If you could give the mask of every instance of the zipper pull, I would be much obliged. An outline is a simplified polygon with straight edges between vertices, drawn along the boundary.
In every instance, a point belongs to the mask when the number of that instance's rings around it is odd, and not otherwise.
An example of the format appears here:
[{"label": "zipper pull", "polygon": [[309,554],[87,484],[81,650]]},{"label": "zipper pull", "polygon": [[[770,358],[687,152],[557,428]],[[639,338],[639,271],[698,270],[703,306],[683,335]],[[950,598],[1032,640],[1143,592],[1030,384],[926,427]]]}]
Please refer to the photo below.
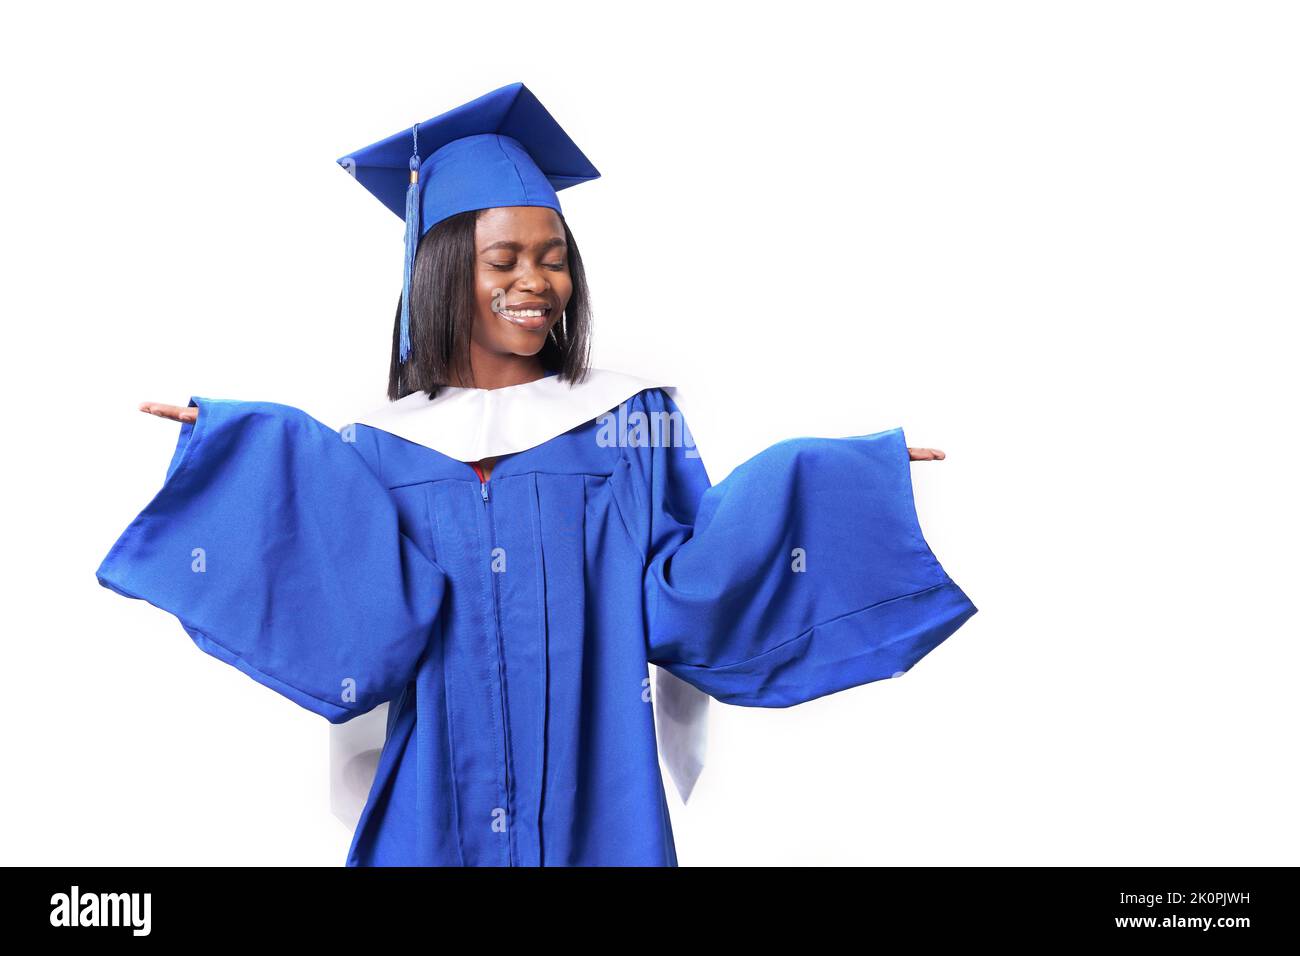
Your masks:
[{"label": "zipper pull", "polygon": [[481,493],[482,499],[485,504],[487,503],[489,499],[487,487],[487,482],[480,482]]}]

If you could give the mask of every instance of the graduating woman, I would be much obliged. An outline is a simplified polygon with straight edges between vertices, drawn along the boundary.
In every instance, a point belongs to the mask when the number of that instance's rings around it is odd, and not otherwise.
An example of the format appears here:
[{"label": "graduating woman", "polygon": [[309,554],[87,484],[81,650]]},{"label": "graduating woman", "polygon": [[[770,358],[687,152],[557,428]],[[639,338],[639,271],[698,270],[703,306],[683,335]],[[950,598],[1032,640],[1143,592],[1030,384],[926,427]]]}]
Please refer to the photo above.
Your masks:
[{"label": "graduating woman", "polygon": [[[744,706],[784,707],[906,671],[977,611],[933,556],[917,524],[908,462],[942,458],[941,451],[907,448],[901,429],[845,438],[794,438],[769,446],[712,486],[670,388],[654,380],[588,367],[589,312],[582,262],[555,192],[600,175],[528,89],[513,83],[338,161],[406,223],[406,269],[394,330],[388,404],[336,431],[290,405],[193,396],[185,408],[147,403],[141,409],[182,423],[163,487],[121,535],[96,572],[101,585],[174,614],[199,648],[337,725],[389,703],[384,744],[348,853],[347,865],[677,865],[657,748],[669,733],[665,756],[684,796],[699,771],[697,695]],[[648,665],[657,665],[660,727],[657,738]]]}]

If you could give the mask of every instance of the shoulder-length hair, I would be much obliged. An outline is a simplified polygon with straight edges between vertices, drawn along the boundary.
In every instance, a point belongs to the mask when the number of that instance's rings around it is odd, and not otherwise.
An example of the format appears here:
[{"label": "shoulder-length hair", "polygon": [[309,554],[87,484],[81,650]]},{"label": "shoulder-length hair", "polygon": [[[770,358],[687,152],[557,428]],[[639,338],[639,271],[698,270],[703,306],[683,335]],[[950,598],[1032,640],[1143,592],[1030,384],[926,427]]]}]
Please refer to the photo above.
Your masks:
[{"label": "shoulder-length hair", "polygon": [[[405,364],[399,361],[401,302],[399,298],[394,322],[388,393],[393,401],[417,391],[426,391],[431,399],[443,385],[456,381],[473,383],[468,348],[477,309],[475,289],[476,250],[475,237],[476,221],[483,210],[472,210],[452,216],[433,226],[418,243],[411,283],[410,335],[411,349]],[[562,316],[553,326],[539,354],[544,368],[571,382],[582,381],[588,369],[591,327],[590,299],[579,249],[563,217],[559,216],[567,246],[566,255],[573,289]]]}]

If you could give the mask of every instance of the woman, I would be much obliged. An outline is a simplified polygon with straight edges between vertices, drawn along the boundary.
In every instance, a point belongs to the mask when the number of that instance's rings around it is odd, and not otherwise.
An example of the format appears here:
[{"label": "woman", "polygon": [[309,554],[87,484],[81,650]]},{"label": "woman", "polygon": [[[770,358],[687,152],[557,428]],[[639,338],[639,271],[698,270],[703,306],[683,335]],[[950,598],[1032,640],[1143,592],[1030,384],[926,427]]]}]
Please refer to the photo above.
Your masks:
[{"label": "woman", "polygon": [[[677,865],[658,757],[647,666],[652,662],[699,691],[729,703],[780,708],[905,671],[977,611],[933,557],[916,522],[907,462],[943,458],[941,451],[906,448],[901,430],[848,438],[795,438],[769,446],[712,487],[676,403],[661,383],[587,366],[589,319],[582,263],[554,191],[599,175],[524,86],[514,83],[339,161],[407,223],[407,276],[395,324],[388,405],[335,432],[295,407],[193,397],[187,408],[146,403],[142,410],[183,423],[164,488],[123,534],[97,571],[101,584],[174,613],[200,648],[336,724],[391,701],[384,749],[348,854],[347,865]],[[398,164],[398,148],[412,148],[409,164]]]}]

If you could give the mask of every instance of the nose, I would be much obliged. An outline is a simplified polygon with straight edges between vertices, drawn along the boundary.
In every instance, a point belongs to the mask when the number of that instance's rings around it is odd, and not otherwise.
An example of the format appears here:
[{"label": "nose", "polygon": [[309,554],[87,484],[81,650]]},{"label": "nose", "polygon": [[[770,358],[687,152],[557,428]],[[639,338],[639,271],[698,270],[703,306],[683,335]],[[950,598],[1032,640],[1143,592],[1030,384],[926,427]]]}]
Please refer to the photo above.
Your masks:
[{"label": "nose", "polygon": [[543,272],[537,263],[522,266],[521,273],[516,283],[521,289],[537,293],[545,292],[549,288],[549,284]]}]

